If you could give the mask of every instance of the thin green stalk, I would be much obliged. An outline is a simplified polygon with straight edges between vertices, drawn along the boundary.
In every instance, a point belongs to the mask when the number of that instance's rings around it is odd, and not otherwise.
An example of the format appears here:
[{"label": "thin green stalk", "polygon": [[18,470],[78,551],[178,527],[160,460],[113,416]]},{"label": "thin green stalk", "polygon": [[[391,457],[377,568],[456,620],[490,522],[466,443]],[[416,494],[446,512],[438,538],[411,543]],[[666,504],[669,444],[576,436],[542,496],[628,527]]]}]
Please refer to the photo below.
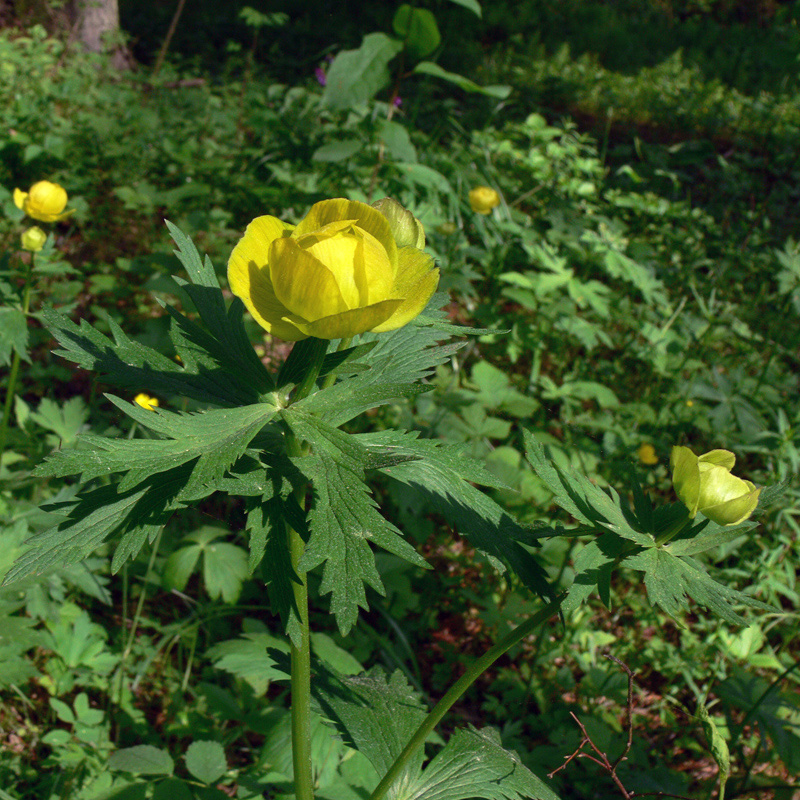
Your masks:
[{"label": "thin green stalk", "polygon": [[479,676],[512,647],[550,618],[558,609],[565,596],[561,595],[505,636],[472,664],[462,676],[440,700],[419,727],[371,795],[369,800],[381,800],[402,772],[410,758],[419,748],[423,746],[429,735],[444,716]]},{"label": "thin green stalk", "polygon": [[[311,731],[310,727],[311,697],[310,635],[307,580],[305,574],[300,569],[305,543],[297,531],[287,524],[287,541],[292,567],[299,580],[292,582],[294,601],[300,628],[300,641],[298,646],[291,642],[290,657],[292,746],[296,800],[314,800],[311,755]],[[293,397],[293,402],[300,401],[314,390],[328,346],[327,340],[314,340],[314,345],[306,372]],[[289,431],[286,438],[288,455],[297,457],[303,453],[303,449],[295,434]],[[303,508],[305,501],[305,486],[294,491],[297,500]]]},{"label": "thin green stalk", "polygon": [[[16,386],[21,359],[19,351],[15,349],[12,362],[7,388],[2,420],[0,424],[0,466],[2,463],[2,459],[5,449],[9,421],[16,391]],[[23,314],[27,317],[29,312],[33,270],[35,255],[31,252],[24,283],[22,306]]]},{"label": "thin green stalk", "polygon": [[132,621],[130,634],[127,643],[120,660],[119,704],[121,705],[123,700],[123,688],[125,677],[126,663],[132,649],[134,643],[146,596],[146,583],[147,577],[152,571],[159,548],[162,530],[161,529],[158,533],[152,547],[150,557],[144,579],[136,610]]}]

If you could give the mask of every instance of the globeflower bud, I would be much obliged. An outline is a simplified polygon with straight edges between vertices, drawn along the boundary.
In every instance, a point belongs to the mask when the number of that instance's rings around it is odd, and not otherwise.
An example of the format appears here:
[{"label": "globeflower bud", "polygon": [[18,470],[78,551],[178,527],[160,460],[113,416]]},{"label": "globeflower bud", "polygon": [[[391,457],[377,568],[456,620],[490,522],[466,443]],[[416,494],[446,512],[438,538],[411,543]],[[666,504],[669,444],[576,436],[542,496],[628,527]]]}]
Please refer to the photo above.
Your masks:
[{"label": "globeflower bud", "polygon": [[698,512],[720,525],[736,525],[749,518],[757,506],[761,489],[757,489],[752,482],[732,476],[731,471],[735,463],[735,457],[732,452],[724,450],[713,450],[698,457],[687,447],[673,447],[670,460],[673,471],[673,484],[677,495],[688,509],[690,518],[694,518]]},{"label": "globeflower bud", "polygon": [[37,252],[41,251],[47,239],[47,234],[36,225],[26,230],[21,236],[21,242],[23,249],[32,252]]},{"label": "globeflower bud", "polygon": [[389,331],[402,327],[422,311],[438,285],[439,274],[432,257],[408,241],[424,242],[422,230],[408,224],[398,233],[399,241],[387,216],[369,205],[344,198],[317,202],[297,227],[270,216],[258,217],[249,224],[242,239],[235,246],[228,263],[228,278],[232,292],[241,298],[254,318],[265,330],[282,339],[296,341],[309,337],[324,339],[349,338],[359,333]]},{"label": "globeflower bud", "polygon": [[386,217],[398,247],[410,246],[422,249],[425,245],[425,235],[423,226],[415,216],[398,202],[391,198],[382,198],[371,205]]},{"label": "globeflower bud", "polygon": [[68,198],[66,190],[59,185],[48,181],[39,181],[32,186],[28,192],[24,192],[16,187],[14,191],[14,202],[16,206],[24,211],[29,217],[45,222],[54,222],[65,218],[71,214],[73,210],[64,211]]},{"label": "globeflower bud", "polygon": [[496,190],[486,186],[480,186],[473,189],[469,192],[469,202],[471,207],[474,212],[484,215],[490,214],[493,209],[499,205],[501,201],[500,196]]}]

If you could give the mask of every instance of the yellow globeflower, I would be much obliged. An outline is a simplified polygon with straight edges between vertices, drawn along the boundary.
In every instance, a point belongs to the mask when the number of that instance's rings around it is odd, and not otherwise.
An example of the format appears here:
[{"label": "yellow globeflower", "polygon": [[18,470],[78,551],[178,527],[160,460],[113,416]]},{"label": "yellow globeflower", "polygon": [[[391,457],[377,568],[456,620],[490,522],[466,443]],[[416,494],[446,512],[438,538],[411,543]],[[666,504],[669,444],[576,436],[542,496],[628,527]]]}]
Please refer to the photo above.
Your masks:
[{"label": "yellow globeflower", "polygon": [[138,393],[134,399],[134,402],[146,410],[153,410],[159,406],[158,398],[152,397],[145,393]]},{"label": "yellow globeflower", "polygon": [[638,448],[637,452],[640,462],[646,465],[653,465],[657,464],[659,460],[654,447],[649,443],[642,443]]},{"label": "yellow globeflower", "polygon": [[16,206],[24,211],[29,217],[45,222],[54,222],[63,219],[71,214],[73,210],[64,211],[68,198],[66,190],[59,185],[48,181],[39,181],[32,186],[28,192],[24,192],[16,187],[14,191],[14,202]]},{"label": "yellow globeflower", "polygon": [[241,298],[254,318],[265,330],[282,339],[296,341],[309,337],[324,339],[348,338],[360,333],[390,331],[405,325],[422,311],[438,285],[439,271],[434,266],[433,258],[408,241],[425,242],[421,226],[402,224],[407,235],[401,235],[395,207],[391,221],[380,211],[363,203],[342,198],[317,202],[296,227],[271,216],[259,216],[249,224],[242,239],[235,246],[228,263],[228,278],[232,292]]},{"label": "yellow globeflower", "polygon": [[21,236],[21,242],[23,249],[32,252],[37,252],[41,251],[47,239],[47,234],[37,226],[25,230]]},{"label": "yellow globeflower", "polygon": [[689,517],[694,518],[698,512],[720,525],[735,525],[747,519],[757,507],[760,491],[752,482],[730,475],[735,462],[735,454],[725,450],[713,450],[698,457],[687,447],[673,447],[670,460],[673,471],[673,485],[679,498],[689,510]]},{"label": "yellow globeflower", "polygon": [[501,200],[500,196],[497,191],[492,188],[485,186],[479,186],[469,191],[469,202],[471,207],[474,212],[484,215],[490,214],[492,210],[500,204]]}]

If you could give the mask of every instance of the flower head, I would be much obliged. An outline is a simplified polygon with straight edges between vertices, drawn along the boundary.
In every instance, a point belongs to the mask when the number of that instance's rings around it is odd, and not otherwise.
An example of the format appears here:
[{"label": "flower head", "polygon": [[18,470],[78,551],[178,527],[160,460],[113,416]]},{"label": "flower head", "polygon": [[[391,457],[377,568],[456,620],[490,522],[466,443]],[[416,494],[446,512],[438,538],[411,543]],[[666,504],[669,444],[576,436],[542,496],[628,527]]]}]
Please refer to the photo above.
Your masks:
[{"label": "flower head", "polygon": [[486,186],[479,186],[469,191],[469,202],[471,207],[474,212],[484,215],[490,214],[493,209],[499,205],[501,201],[500,196],[496,190]]},{"label": "flower head", "polygon": [[292,342],[311,337],[325,339],[348,338],[360,333],[390,331],[405,325],[422,311],[438,285],[439,271],[434,267],[433,258],[409,242],[414,237],[394,232],[398,230],[383,213],[366,204],[344,198],[317,202],[296,227],[271,216],[258,217],[249,224],[243,237],[234,248],[228,263],[228,278],[232,292],[241,298],[258,323],[275,336]]},{"label": "flower head", "polygon": [[152,397],[145,393],[138,393],[134,399],[134,403],[147,410],[153,410],[159,406],[158,398]]},{"label": "flower head", "polygon": [[20,238],[23,249],[32,252],[37,252],[41,251],[47,239],[47,234],[36,225],[24,231]]},{"label": "flower head", "polygon": [[63,219],[72,214],[73,210],[64,211],[67,204],[68,198],[66,190],[59,185],[48,181],[39,181],[32,186],[28,192],[24,192],[17,188],[14,191],[14,204],[29,216],[34,219],[45,222],[55,222]]},{"label": "flower head", "polygon": [[649,443],[642,443],[637,450],[637,454],[641,463],[650,466],[657,464],[659,460],[653,445]]},{"label": "flower head", "polygon": [[739,524],[750,516],[757,506],[761,490],[749,481],[738,478],[730,474],[735,462],[734,453],[724,450],[713,450],[698,457],[687,447],[673,447],[670,460],[673,471],[673,485],[679,498],[689,510],[689,517],[694,518],[698,512],[720,525],[732,525]]}]

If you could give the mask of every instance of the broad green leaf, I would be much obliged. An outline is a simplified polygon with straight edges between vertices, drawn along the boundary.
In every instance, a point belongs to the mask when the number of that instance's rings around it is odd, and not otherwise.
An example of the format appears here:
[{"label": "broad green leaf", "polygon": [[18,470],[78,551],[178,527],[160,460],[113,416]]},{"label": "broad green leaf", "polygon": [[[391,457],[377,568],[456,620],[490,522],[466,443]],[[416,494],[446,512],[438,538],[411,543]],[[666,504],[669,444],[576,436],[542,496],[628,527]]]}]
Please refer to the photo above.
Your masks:
[{"label": "broad green leaf", "polygon": [[188,748],[185,755],[187,769],[193,777],[206,784],[212,784],[218,781],[227,771],[228,767],[224,749],[221,744],[215,741],[204,741],[193,741]]},{"label": "broad green leaf", "polygon": [[333,427],[338,427],[364,411],[384,405],[408,399],[411,400],[433,388],[418,383],[390,384],[379,383],[363,386],[358,386],[359,380],[347,380],[316,392],[292,407],[315,415]]},{"label": "broad green leaf", "polygon": [[338,54],[328,70],[326,84],[322,98],[323,105],[336,110],[344,110],[359,106],[369,101],[382,89],[389,84],[390,76],[388,64],[402,49],[402,43],[382,33],[372,33],[364,36],[361,46],[356,50],[343,51]]},{"label": "broad green leaf", "polygon": [[88,410],[81,396],[76,396],[60,405],[46,397],[42,399],[36,411],[30,413],[30,419],[42,427],[53,432],[58,439],[58,447],[69,448],[74,444],[77,436],[87,422],[89,415]]},{"label": "broad green leaf", "polygon": [[395,121],[382,119],[378,121],[377,134],[380,141],[384,144],[389,155],[393,160],[413,163],[417,161],[416,149],[411,141],[409,133],[405,126]]},{"label": "broad green leaf", "polygon": [[440,45],[441,37],[434,14],[427,9],[417,8],[405,3],[397,9],[392,23],[395,34],[403,41],[406,51],[412,58],[417,59],[423,58],[431,54]]},{"label": "broad green leaf", "polygon": [[479,730],[471,727],[465,730],[457,730],[444,747],[431,761],[408,789],[409,796],[423,797],[427,800],[471,800],[476,797],[488,800],[558,800],[558,796],[540,779],[523,764],[515,752],[503,749],[498,732],[491,729]]},{"label": "broad green leaf", "polygon": [[284,640],[266,633],[246,633],[242,637],[218,643],[208,650],[206,654],[216,668],[230,673],[249,683],[258,697],[264,695],[270,682],[276,680],[288,680],[289,675],[276,666],[276,662],[267,652],[272,649],[287,653],[290,649]]},{"label": "broad green leaf", "polygon": [[478,16],[480,18],[482,15],[482,10],[480,4],[477,0],[450,0],[450,2],[468,9]]},{"label": "broad green leaf", "polygon": [[432,62],[424,61],[417,64],[414,69],[414,73],[425,74],[453,83],[467,93],[478,93],[498,99],[506,99],[511,91],[511,87],[504,85],[496,85],[482,86],[463,76],[446,70]]},{"label": "broad green leaf", "polygon": [[[272,611],[279,615],[285,630],[294,643],[299,646],[301,633],[292,583],[299,580],[292,566],[287,543],[287,518],[303,538],[308,538],[303,512],[298,507],[294,514],[290,508],[294,502],[292,496],[282,497],[272,490],[268,490],[263,496],[255,501],[248,512],[247,527],[250,538],[250,550],[249,569],[254,570],[257,564],[263,563],[263,572]],[[292,516],[300,516],[301,519],[292,520]]]},{"label": "broad green leaf", "polygon": [[323,661],[339,674],[344,675],[354,675],[364,671],[363,666],[347,651],[337,645],[332,638],[322,633],[311,633],[311,644],[314,655]]},{"label": "broad green leaf", "polygon": [[[167,778],[158,782],[152,790],[152,800],[196,800],[196,797],[191,790],[190,785],[184,781],[176,778]],[[94,798],[91,800],[135,800],[126,796],[117,799],[113,794],[110,798]]]},{"label": "broad green leaf", "polygon": [[108,765],[110,769],[123,771],[135,774],[148,775],[172,775],[174,768],[174,763],[167,751],[148,745],[139,745],[132,747],[118,750],[109,756]]},{"label": "broad green leaf", "polygon": [[209,596],[213,599],[221,597],[224,603],[234,603],[238,600],[243,584],[249,573],[247,552],[241,548],[227,542],[214,541],[205,546],[203,552],[203,569],[204,583]]},{"label": "broad green leaf", "polygon": [[360,140],[354,139],[347,139],[329,143],[318,148],[312,155],[312,161],[325,162],[337,162],[347,160],[363,149],[364,145]]},{"label": "broad green leaf", "polygon": [[31,363],[27,352],[28,338],[28,330],[26,317],[20,310],[9,307],[0,307],[0,366],[10,365],[12,357],[12,351],[16,351],[24,361]]},{"label": "broad green leaf", "polygon": [[610,581],[618,557],[622,552],[625,545],[624,540],[612,533],[606,533],[585,544],[578,553],[574,563],[575,576],[562,607],[565,616],[580,606],[592,593],[595,589],[599,590],[604,603],[609,606]]},{"label": "broad green leaf", "polygon": [[450,183],[442,173],[433,168],[423,164],[404,162],[398,162],[393,165],[406,180],[430,190],[436,191],[445,196],[453,196],[455,191]]},{"label": "broad green leaf", "polygon": [[[385,774],[427,715],[427,710],[400,671],[394,672],[388,680],[378,667],[368,672],[353,676],[337,676],[325,670],[319,674],[312,687],[313,694],[320,706],[323,716],[333,724],[346,743],[366,756],[379,775]],[[409,760],[405,769],[399,778],[400,782],[410,780],[419,773],[424,753],[421,747]]]},{"label": "broad green leaf", "polygon": [[246,551],[235,545],[218,540],[227,534],[226,530],[210,526],[205,526],[187,535],[186,539],[195,543],[178,549],[169,556],[164,567],[163,578],[167,586],[183,590],[198,561],[202,556],[203,564],[203,577],[206,590],[212,599],[220,597],[227,603],[237,602],[243,582],[249,574]]}]

